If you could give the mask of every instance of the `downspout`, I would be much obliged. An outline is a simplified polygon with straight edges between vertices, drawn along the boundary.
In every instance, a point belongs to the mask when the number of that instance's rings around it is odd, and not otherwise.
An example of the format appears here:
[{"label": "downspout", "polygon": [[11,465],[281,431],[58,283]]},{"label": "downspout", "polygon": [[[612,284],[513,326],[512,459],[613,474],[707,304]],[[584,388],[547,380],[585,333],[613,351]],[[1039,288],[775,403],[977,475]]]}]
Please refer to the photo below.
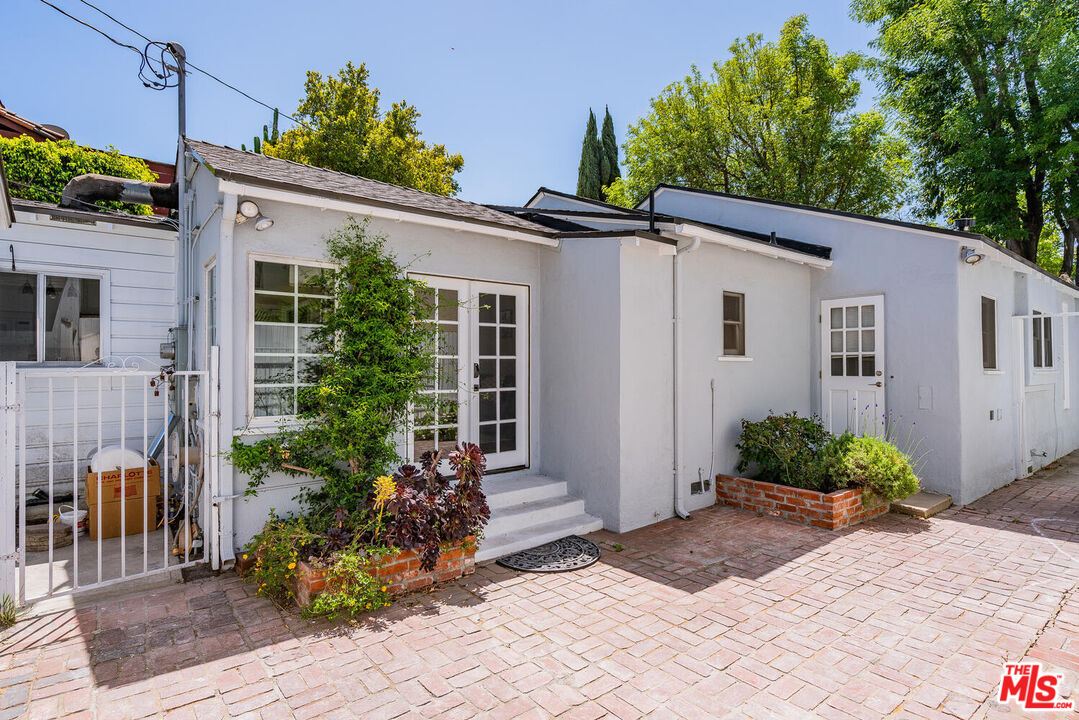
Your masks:
[{"label": "downspout", "polygon": [[701,238],[695,236],[689,245],[677,248],[673,260],[673,286],[672,290],[673,320],[673,353],[672,391],[673,465],[673,487],[674,511],[677,516],[684,520],[690,519],[690,514],[685,508],[682,492],[681,471],[682,453],[681,449],[680,416],[681,374],[680,369],[681,347],[681,288],[680,267],[682,255],[697,250],[701,244]]}]

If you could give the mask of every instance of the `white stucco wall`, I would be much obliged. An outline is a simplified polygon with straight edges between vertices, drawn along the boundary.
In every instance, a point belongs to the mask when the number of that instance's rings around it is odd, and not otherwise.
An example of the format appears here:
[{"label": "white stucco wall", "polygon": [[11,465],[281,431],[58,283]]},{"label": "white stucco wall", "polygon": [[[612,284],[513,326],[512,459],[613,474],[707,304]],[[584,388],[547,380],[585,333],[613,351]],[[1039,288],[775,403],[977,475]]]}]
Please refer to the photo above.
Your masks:
[{"label": "white stucco wall", "polygon": [[[99,277],[102,290],[101,355],[140,366],[157,367],[159,347],[176,321],[175,268],[176,233],[166,228],[153,228],[110,222],[106,219],[82,221],[56,219],[43,212],[16,211],[16,221],[10,228],[0,228],[0,244],[14,246],[16,272],[41,272]],[[26,363],[19,366],[27,371],[27,492],[48,484],[48,381],[32,376],[35,368],[55,367],[55,363]],[[56,494],[71,492],[72,469],[73,383],[68,379],[53,380],[54,478]],[[85,461],[97,446],[97,380],[81,380],[78,458]],[[119,443],[120,381],[104,380],[102,386],[103,444]],[[142,445],[142,382],[127,380],[126,404],[129,409],[125,434],[133,447]],[[147,412],[150,440],[160,430],[162,413],[155,405]],[[80,474],[85,471],[85,462],[80,463]],[[83,363],[65,363],[77,367]]]},{"label": "white stucco wall", "polygon": [[[222,447],[229,445],[233,431],[255,439],[268,428],[248,416],[248,389],[250,366],[249,330],[252,279],[250,273],[252,254],[283,262],[326,261],[324,237],[343,223],[348,213],[305,205],[258,199],[261,212],[275,221],[271,229],[258,233],[250,223],[232,227],[233,268],[231,274],[220,276],[221,292],[231,294],[232,334],[219,340],[223,347],[230,342],[235,352],[224,354],[221,380],[223,411]],[[391,251],[410,272],[528,285],[530,293],[530,423],[531,427],[530,466],[533,470],[543,467],[543,434],[534,430],[540,426],[542,358],[538,351],[543,333],[538,311],[544,299],[540,281],[542,254],[554,251],[535,244],[467,231],[450,230],[417,223],[388,221],[372,218],[370,230],[385,234]],[[304,480],[277,475],[269,477],[256,497],[233,501],[233,543],[238,548],[260,529],[271,507],[281,514],[298,509],[294,498]],[[222,463],[222,488],[239,494],[246,487],[247,477],[233,473],[230,465]],[[212,242],[200,250],[200,263],[206,261]],[[206,206],[196,210],[196,217],[206,217]],[[215,197],[212,192],[199,191],[203,197]],[[200,289],[205,279],[200,272]]]},{"label": "white stucco wall", "polygon": [[540,424],[535,426],[542,437],[545,451],[541,468],[545,474],[566,481],[571,495],[585,499],[586,511],[602,518],[607,529],[619,527],[620,477],[621,468],[619,347],[621,339],[619,261],[621,248],[619,238],[578,238],[565,240],[559,252],[542,254],[542,280],[544,291],[540,319],[544,341],[537,348],[546,377],[540,385]]},{"label": "white stucco wall", "polygon": [[923,447],[929,451],[920,470],[924,487],[961,497],[961,427],[958,378],[957,301],[958,241],[945,236],[796,209],[713,196],[667,191],[656,195],[656,211],[762,233],[768,233],[832,247],[833,266],[826,271],[813,273],[809,302],[802,306],[803,321],[811,330],[809,354],[810,403],[813,411],[820,413],[820,304],[822,300],[884,294],[887,370],[885,381],[886,406],[894,418],[895,432],[901,439],[925,437]]}]

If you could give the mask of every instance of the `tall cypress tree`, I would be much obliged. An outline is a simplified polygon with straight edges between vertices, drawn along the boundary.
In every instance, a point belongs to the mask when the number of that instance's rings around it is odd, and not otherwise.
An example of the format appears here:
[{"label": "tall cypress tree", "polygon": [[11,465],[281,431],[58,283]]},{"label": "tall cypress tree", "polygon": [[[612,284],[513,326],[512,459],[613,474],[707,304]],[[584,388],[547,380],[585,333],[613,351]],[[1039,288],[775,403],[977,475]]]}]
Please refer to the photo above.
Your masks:
[{"label": "tall cypress tree", "polygon": [[608,108],[606,108],[602,129],[601,142],[601,186],[605,188],[611,185],[620,175],[618,160],[618,149],[613,125],[613,121]]},{"label": "tall cypress tree", "polygon": [[583,140],[577,187],[577,195],[583,197],[594,199],[601,199],[601,171],[600,167],[602,148],[598,136],[596,118],[590,108],[588,122],[585,135]]}]

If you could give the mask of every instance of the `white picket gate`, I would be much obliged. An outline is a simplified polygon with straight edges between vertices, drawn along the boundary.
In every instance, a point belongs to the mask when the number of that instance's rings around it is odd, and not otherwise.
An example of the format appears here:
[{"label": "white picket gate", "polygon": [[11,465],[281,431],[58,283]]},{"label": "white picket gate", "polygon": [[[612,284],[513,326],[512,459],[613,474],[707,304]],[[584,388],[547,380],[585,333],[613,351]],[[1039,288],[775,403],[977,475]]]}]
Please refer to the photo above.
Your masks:
[{"label": "white picket gate", "polygon": [[[210,500],[216,492],[218,387],[209,370],[168,371],[127,362],[113,366],[16,368],[15,362],[0,363],[0,410],[0,594],[17,598],[19,604],[171,572],[212,559],[216,522]],[[118,447],[120,464],[90,476],[88,463],[95,450]],[[87,509],[85,530],[66,531],[61,517],[77,524],[80,505]],[[142,462],[126,466],[129,449],[141,454]],[[95,506],[87,506],[88,491],[96,498]]]}]

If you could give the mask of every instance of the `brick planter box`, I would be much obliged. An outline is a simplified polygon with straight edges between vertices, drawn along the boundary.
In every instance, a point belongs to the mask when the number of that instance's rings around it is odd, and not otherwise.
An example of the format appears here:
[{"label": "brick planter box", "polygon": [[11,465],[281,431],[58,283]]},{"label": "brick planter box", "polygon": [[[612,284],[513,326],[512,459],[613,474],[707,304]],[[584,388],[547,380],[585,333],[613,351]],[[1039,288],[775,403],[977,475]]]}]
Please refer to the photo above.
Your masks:
[{"label": "brick planter box", "polygon": [[813,491],[728,475],[716,475],[716,494],[718,502],[800,523],[833,530],[860,523],[888,512],[890,505],[884,501],[864,507],[861,488],[842,490],[827,494]]},{"label": "brick planter box", "polygon": [[[475,572],[476,537],[469,537],[457,545],[444,547],[435,567],[432,571],[424,571],[420,566],[420,553],[416,551],[403,551],[392,557],[388,557],[372,569],[374,576],[382,580],[391,595],[397,595],[422,589],[437,583],[456,579]],[[313,567],[301,560],[297,565],[294,592],[299,606],[306,606],[317,595],[326,590],[327,570]]]}]

